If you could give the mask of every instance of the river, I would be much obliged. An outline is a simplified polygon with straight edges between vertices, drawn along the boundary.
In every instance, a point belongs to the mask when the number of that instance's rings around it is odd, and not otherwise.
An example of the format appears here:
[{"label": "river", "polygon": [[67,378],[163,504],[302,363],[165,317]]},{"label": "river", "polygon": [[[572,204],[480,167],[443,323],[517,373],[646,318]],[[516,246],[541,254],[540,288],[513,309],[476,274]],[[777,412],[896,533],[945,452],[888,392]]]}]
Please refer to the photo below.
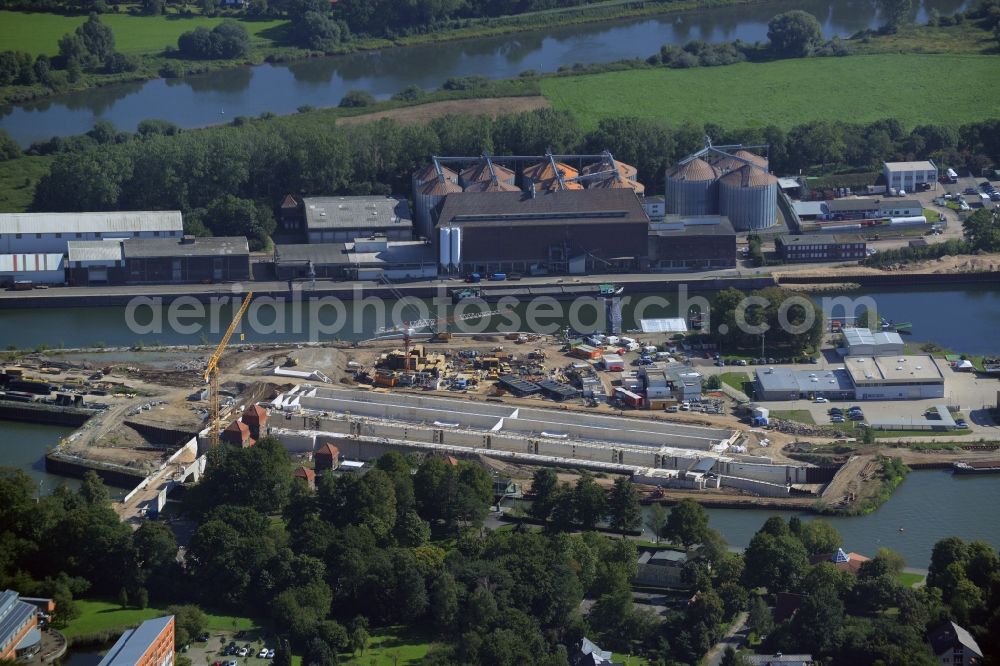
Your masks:
[{"label": "river", "polygon": [[[285,64],[265,64],[173,79],[109,86],[0,109],[0,126],[23,146],[48,137],[82,134],[98,120],[109,120],[121,130],[134,131],[141,119],[158,118],[189,128],[221,123],[237,116],[256,116],[266,112],[289,114],[302,105],[334,107],[349,90],[365,90],[382,100],[411,84],[434,90],[450,77],[480,75],[495,79],[512,77],[527,70],[550,72],[566,66],[648,57],[666,43],[683,44],[696,39],[713,42],[739,40],[748,42],[767,41],[767,23],[776,13],[801,8],[817,16],[825,38],[847,37],[863,29],[876,27],[881,23],[870,0],[778,0],[754,5],[738,5],[616,21],[601,21],[520,33],[304,60]],[[913,12],[915,20],[924,23],[931,9],[947,15],[971,5],[972,0],[916,0]]]}]

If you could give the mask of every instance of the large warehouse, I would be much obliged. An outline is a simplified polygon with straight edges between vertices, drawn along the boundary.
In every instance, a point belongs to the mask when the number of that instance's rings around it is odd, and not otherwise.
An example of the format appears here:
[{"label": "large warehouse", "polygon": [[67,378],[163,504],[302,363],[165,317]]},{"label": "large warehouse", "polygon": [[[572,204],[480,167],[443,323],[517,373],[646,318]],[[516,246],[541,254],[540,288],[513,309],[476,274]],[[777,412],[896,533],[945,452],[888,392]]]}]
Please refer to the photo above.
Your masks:
[{"label": "large warehouse", "polygon": [[[714,146],[707,140],[704,148],[680,161],[675,167],[667,171],[665,179],[666,210],[668,214],[691,215],[709,215],[719,213],[728,217],[736,231],[747,231],[770,228],[777,223],[778,179],[768,172],[768,159],[739,146]],[[748,148],[766,148],[768,146],[753,146]]]},{"label": "large warehouse", "polygon": [[407,200],[403,198],[390,196],[345,196],[341,197],[313,197],[302,199],[308,243],[344,243],[352,241],[356,238],[380,234],[394,241],[411,240],[413,235],[413,225]]},{"label": "large warehouse", "polygon": [[447,256],[441,243],[441,263],[464,273],[520,272],[576,273],[638,270],[640,261],[647,253],[649,221],[636,194],[631,189],[595,188],[534,194],[518,192],[457,193],[446,197],[438,222],[438,230],[450,230]]},{"label": "large warehouse", "polygon": [[424,241],[388,241],[383,236],[345,243],[301,244],[276,245],[274,255],[275,268],[278,278],[283,280],[311,278],[369,280],[383,276],[395,280],[435,278],[437,274],[436,254],[432,245]]},{"label": "large warehouse", "polygon": [[651,223],[649,233],[648,265],[650,270],[688,270],[726,268],[736,266],[736,234],[728,218],[724,216],[667,216],[663,222]]},{"label": "large warehouse", "polygon": [[844,367],[831,370],[795,370],[788,368],[769,368],[756,371],[755,388],[757,399],[765,401],[775,401],[824,398],[832,400],[880,400],[940,398],[944,396],[944,375],[930,356],[892,356],[852,356],[844,360]]},{"label": "large warehouse", "polygon": [[120,211],[113,212],[55,213],[18,213],[0,214],[0,254],[43,253],[66,253],[68,242],[72,240],[92,240],[138,238],[180,238],[183,234],[182,214],[178,211],[134,212]]}]

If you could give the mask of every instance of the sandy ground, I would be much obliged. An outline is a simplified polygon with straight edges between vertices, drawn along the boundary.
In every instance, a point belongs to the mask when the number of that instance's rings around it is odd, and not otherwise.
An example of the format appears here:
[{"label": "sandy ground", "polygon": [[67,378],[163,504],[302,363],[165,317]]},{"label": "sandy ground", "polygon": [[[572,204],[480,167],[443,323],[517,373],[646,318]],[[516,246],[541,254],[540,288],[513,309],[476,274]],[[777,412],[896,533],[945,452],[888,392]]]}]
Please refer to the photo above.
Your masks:
[{"label": "sandy ground", "polygon": [[356,116],[338,118],[336,122],[337,126],[361,124],[388,118],[403,124],[425,124],[436,118],[448,115],[487,115],[494,117],[505,114],[512,114],[550,107],[549,101],[541,96],[524,97],[490,98],[445,101],[418,105]]}]

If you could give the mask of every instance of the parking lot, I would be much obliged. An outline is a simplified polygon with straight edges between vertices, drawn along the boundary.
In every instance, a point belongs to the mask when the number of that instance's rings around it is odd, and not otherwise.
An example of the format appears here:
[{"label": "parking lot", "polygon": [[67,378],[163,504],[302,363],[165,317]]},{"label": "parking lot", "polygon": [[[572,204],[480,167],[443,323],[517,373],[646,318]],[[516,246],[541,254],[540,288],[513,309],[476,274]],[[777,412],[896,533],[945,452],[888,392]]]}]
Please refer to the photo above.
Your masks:
[{"label": "parking lot", "polygon": [[[274,649],[273,641],[265,642],[264,638],[258,631],[247,632],[211,632],[208,641],[198,641],[192,642],[186,652],[181,652],[191,660],[193,664],[209,666],[217,664],[223,666],[235,664],[242,666],[258,664],[262,665],[271,663],[271,658],[261,658],[259,655],[262,648]],[[238,649],[236,654],[229,655],[225,654],[225,650],[232,642],[239,649],[246,649],[245,654],[241,656]]]}]

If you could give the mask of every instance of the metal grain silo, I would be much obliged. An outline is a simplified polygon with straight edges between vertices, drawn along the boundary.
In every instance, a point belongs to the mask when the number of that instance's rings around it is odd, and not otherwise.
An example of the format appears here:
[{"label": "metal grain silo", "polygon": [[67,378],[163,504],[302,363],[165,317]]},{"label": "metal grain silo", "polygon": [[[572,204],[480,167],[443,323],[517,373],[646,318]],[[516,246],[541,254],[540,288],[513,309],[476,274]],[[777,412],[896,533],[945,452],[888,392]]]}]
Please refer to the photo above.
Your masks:
[{"label": "metal grain silo", "polygon": [[670,214],[689,215],[703,215],[718,213],[717,186],[718,170],[700,158],[695,158],[687,162],[680,164],[667,172],[665,180],[665,198],[666,212]]},{"label": "metal grain silo", "polygon": [[513,192],[520,191],[519,188],[512,183],[501,180],[493,181],[489,180],[472,182],[466,186],[464,192],[469,193],[494,192]]},{"label": "metal grain silo", "polygon": [[442,226],[439,230],[439,262],[442,269],[447,270],[452,266],[451,256],[450,233],[453,229]]},{"label": "metal grain silo", "polygon": [[776,224],[777,212],[778,179],[761,169],[750,165],[745,165],[739,169],[730,172],[719,179],[719,212],[728,217],[737,231],[748,231],[768,228]]},{"label": "metal grain silo", "polygon": [[431,238],[435,223],[434,216],[437,208],[446,196],[452,193],[461,192],[462,188],[457,183],[457,177],[453,172],[442,167],[442,175],[424,182],[414,190],[415,213],[417,234],[425,238]]},{"label": "metal grain silo", "polygon": [[458,182],[464,188],[468,188],[475,183],[492,182],[495,174],[495,180],[502,183],[513,186],[515,182],[516,174],[511,170],[484,158],[460,172]]}]

